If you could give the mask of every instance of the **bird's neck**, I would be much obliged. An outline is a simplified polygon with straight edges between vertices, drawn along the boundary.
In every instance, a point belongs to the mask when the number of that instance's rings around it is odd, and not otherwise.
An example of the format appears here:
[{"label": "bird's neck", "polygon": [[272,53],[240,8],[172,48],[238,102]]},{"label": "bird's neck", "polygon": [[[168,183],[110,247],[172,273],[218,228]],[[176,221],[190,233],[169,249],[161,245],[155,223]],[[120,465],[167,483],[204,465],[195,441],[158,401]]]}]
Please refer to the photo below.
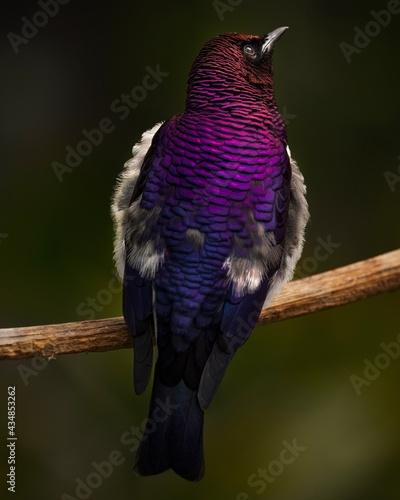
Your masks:
[{"label": "bird's neck", "polygon": [[255,129],[270,129],[283,140],[286,140],[286,126],[279,112],[274,93],[272,83],[252,88],[236,88],[233,93],[231,89],[227,90],[225,81],[223,85],[214,84],[210,85],[205,84],[189,86],[187,95],[185,115],[201,115],[208,121],[220,121],[231,122],[233,127],[242,125],[243,127]]}]

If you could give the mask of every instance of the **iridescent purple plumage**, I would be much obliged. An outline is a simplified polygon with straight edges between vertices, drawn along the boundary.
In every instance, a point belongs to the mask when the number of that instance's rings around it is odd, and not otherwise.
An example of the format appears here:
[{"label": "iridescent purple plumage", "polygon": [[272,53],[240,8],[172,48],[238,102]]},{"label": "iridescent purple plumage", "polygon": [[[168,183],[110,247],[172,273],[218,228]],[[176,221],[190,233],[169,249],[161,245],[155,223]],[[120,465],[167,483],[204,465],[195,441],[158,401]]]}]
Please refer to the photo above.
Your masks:
[{"label": "iridescent purple plumage", "polygon": [[[203,412],[210,404],[228,365],[235,352],[249,337],[265,300],[269,301],[291,277],[302,248],[304,228],[308,218],[308,213],[302,176],[288,154],[286,128],[277,108],[273,90],[271,53],[273,44],[285,29],[279,29],[265,37],[230,34],[220,35],[206,44],[193,64],[189,79],[185,113],[175,116],[145,137],[142,145],[134,146],[134,157],[127,165],[116,193],[113,209],[117,230],[115,250],[120,269],[124,267],[124,316],[134,337],[135,357],[135,389],[140,394],[148,383],[152,362],[151,336],[156,326],[158,353],[148,427],[138,454],[136,469],[140,475],[156,474],[170,468],[189,480],[201,479],[204,471],[202,442]],[[172,401],[178,408],[152,431],[151,422],[157,409],[154,402],[162,398]]]}]

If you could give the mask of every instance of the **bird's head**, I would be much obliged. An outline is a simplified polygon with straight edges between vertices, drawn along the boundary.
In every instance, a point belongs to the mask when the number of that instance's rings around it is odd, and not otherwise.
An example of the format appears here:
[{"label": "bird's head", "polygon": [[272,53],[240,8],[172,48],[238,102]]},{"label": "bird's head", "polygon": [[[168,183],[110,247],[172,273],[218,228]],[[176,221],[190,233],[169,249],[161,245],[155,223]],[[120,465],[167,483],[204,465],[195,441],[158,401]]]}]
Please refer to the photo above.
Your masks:
[{"label": "bird's head", "polygon": [[212,39],[204,45],[194,62],[189,76],[188,85],[187,108],[203,108],[208,105],[216,105],[240,97],[244,98],[252,96],[256,99],[268,99],[268,93],[273,100],[272,57],[274,46],[277,41],[287,29],[287,27],[281,27],[263,36],[246,35],[235,33],[225,33]]}]

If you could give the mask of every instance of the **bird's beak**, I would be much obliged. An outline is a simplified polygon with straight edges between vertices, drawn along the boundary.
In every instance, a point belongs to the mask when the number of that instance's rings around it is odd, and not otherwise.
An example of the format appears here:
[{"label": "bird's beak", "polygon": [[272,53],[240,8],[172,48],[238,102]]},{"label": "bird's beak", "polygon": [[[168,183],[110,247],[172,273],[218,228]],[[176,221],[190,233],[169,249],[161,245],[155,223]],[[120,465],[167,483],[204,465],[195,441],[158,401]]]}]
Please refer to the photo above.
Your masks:
[{"label": "bird's beak", "polygon": [[274,30],[264,37],[264,42],[262,46],[262,53],[263,55],[271,53],[273,49],[276,42],[288,28],[286,25],[285,27],[281,27]]}]

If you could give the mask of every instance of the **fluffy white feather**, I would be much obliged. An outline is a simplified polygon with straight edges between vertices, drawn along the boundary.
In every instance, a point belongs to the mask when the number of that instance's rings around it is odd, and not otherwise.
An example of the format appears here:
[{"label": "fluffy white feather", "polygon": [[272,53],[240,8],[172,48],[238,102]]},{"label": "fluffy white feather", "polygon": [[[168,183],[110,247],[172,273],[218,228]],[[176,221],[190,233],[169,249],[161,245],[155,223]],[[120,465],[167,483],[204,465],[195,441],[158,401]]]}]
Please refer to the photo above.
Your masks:
[{"label": "fluffy white feather", "polygon": [[[138,219],[139,205],[140,199],[129,208],[129,204],[132,193],[139,176],[140,170],[144,159],[151,144],[155,134],[162,124],[161,122],[142,134],[140,141],[134,145],[132,152],[133,156],[124,165],[124,169],[118,180],[111,207],[111,211],[115,229],[114,252],[114,258],[117,270],[121,278],[123,278],[125,262],[125,239],[129,231],[129,226],[133,219]],[[158,266],[159,261],[159,257],[151,246],[147,245],[141,251],[141,255],[135,255],[145,270],[144,274],[151,274],[154,268]]]},{"label": "fluffy white feather", "polygon": [[291,185],[291,199],[286,229],[286,236],[283,254],[283,259],[282,264],[273,278],[271,285],[264,304],[264,308],[277,296],[285,285],[292,279],[296,265],[302,253],[304,242],[305,228],[309,218],[308,204],[306,200],[306,187],[304,183],[304,178],[294,160],[290,158],[292,172]]}]

